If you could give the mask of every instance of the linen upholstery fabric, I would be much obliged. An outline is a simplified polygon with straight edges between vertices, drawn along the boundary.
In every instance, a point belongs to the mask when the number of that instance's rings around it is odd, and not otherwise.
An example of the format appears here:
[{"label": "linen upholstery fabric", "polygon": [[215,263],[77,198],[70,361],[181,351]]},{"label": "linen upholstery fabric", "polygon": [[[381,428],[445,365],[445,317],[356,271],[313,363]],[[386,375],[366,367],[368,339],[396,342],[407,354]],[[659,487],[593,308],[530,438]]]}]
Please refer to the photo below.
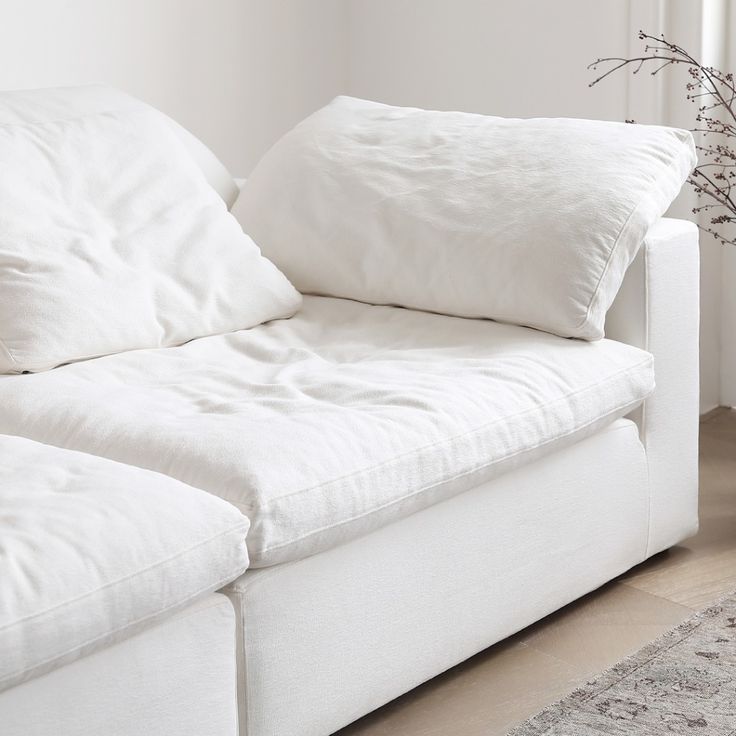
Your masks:
[{"label": "linen upholstery fabric", "polygon": [[647,535],[648,497],[646,458],[635,425],[623,418],[585,439],[349,543],[305,559],[265,569],[249,571],[227,588],[239,615],[241,734],[249,736],[325,736],[615,577],[644,559]]},{"label": "linen upholstery fabric", "polygon": [[244,233],[183,148],[156,112],[143,109],[120,113],[103,113],[49,122],[0,125],[0,373],[44,370],[62,363],[130,349],[178,344],[199,336],[247,328],[264,321],[291,315],[300,304],[299,294]]},{"label": "linen upholstery fabric", "polygon": [[249,565],[245,543],[248,521],[237,509],[215,497],[158,474],[84,454],[47,446],[17,437],[0,437],[0,652],[0,690],[6,689],[125,638],[222,586],[242,573]]},{"label": "linen upholstery fabric", "polygon": [[698,228],[691,222],[664,218],[650,230],[607,317],[606,334],[611,338],[641,347],[654,355],[657,389],[636,413],[647,454],[651,489],[651,506],[648,556],[661,551],[696,532],[698,527],[699,331],[699,266]]},{"label": "linen upholstery fabric", "polygon": [[138,736],[145,734],[159,736],[237,736],[235,652],[233,648],[235,619],[231,602],[222,594],[211,594],[161,622],[124,640],[47,674],[0,693],[0,723],[3,736]]},{"label": "linen upholstery fabric", "polygon": [[263,158],[247,181],[233,210],[247,231],[302,292],[345,297],[376,304],[392,304],[458,316],[483,317],[535,327],[564,336],[601,339],[605,315],[648,228],[667,210],[696,161],[691,133],[660,127],[569,119],[507,119],[456,112],[438,112],[396,107],[340,96],[285,135]]},{"label": "linen upholstery fabric", "polygon": [[[0,124],[38,123],[79,117],[102,112],[121,112],[142,109],[154,110],[143,102],[115,88],[105,85],[84,85],[85,86],[5,91],[0,92]],[[180,140],[206,177],[208,181],[230,208],[238,196],[239,188],[232,176],[221,162],[205,144],[173,119],[157,111],[160,117]]]},{"label": "linen upholstery fabric", "polygon": [[223,336],[212,336],[175,348],[128,353],[65,366],[49,373],[0,378],[0,430],[159,471],[231,501],[251,520],[248,544],[252,566],[264,566],[304,557],[339,544],[468,489],[499,474],[592,433],[637,406],[654,389],[652,355],[637,348],[607,340],[592,343],[568,340],[531,329],[481,320],[464,319],[324,297],[306,297],[303,308],[294,318]]}]

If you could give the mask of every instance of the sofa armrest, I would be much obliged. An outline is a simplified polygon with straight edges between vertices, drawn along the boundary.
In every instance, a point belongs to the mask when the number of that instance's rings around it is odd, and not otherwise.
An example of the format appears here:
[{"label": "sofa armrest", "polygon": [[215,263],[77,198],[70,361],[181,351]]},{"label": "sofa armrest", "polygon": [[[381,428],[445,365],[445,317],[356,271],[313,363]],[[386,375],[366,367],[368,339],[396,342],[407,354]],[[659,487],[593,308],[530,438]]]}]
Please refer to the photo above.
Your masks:
[{"label": "sofa armrest", "polygon": [[699,317],[699,264],[698,231],[694,223],[664,217],[649,231],[642,248],[627,273],[621,289],[607,316],[606,337],[637,346],[652,353],[654,358],[656,390],[633,417],[639,423],[641,438],[648,456],[650,484],[650,513],[647,557],[671,546],[697,531],[699,378],[698,355]]}]

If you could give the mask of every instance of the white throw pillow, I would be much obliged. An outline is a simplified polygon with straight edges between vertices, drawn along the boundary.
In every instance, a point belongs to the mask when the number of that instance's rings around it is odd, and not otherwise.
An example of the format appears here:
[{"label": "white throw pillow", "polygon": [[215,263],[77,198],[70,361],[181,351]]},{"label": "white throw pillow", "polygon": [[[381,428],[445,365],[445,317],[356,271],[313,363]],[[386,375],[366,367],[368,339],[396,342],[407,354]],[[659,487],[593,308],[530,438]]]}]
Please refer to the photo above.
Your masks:
[{"label": "white throw pillow", "polygon": [[300,295],[245,234],[165,121],[154,110],[140,109],[45,122],[0,125],[0,372],[38,371],[76,360],[133,349],[177,345],[197,337],[244,329],[272,319],[290,316],[300,305]]},{"label": "white throw pillow", "polygon": [[534,327],[564,336],[591,339],[602,338],[605,315],[648,228],[664,213],[696,162],[691,133],[668,128],[571,119],[507,119],[457,112],[438,112],[396,107],[340,96],[283,137],[264,157],[245,184],[233,212],[263,250],[302,292],[345,297],[376,304],[393,304],[457,316],[482,317]]},{"label": "white throw pillow", "polygon": [[[105,85],[85,85],[83,86],[4,91],[0,92],[0,124],[9,123],[44,122],[104,112],[120,112],[141,109],[154,109],[142,101],[115,88]],[[238,196],[239,188],[232,176],[223,164],[203,142],[178,123],[161,112],[157,111],[180,139],[211,185],[230,208]]]}]

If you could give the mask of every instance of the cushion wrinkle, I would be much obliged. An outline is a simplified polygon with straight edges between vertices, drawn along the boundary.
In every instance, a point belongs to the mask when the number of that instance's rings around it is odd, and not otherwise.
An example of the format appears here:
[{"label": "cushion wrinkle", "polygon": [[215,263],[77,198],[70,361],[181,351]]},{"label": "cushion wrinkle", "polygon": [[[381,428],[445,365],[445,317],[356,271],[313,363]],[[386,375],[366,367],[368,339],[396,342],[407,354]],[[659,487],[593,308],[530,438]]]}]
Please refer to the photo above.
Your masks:
[{"label": "cushion wrinkle", "polygon": [[291,316],[299,307],[301,296],[246,235],[161,114],[148,107],[136,106],[121,112],[93,112],[70,119],[0,125],[0,199],[3,203],[3,226],[0,230],[0,337],[14,361],[6,360],[0,351],[0,372],[27,372],[48,370],[63,364],[124,351],[181,344],[195,338],[251,327],[264,321]]},{"label": "cushion wrinkle", "polygon": [[9,361],[13,366],[17,366],[17,362],[12,352],[1,338],[0,340],[0,349],[5,354]]},{"label": "cushion wrinkle", "polygon": [[[363,517],[402,502],[409,498],[426,492],[440,486],[477,473],[493,465],[500,464],[519,455],[536,450],[553,443],[560,443],[564,439],[583,430],[592,425],[600,425],[602,418],[596,418],[577,428],[528,448],[521,449],[487,463],[465,471],[454,476],[440,480],[433,484],[415,490],[408,494],[392,499],[381,506],[376,507],[357,515],[340,521],[339,523],[313,530],[302,536],[294,538],[280,545],[265,547],[262,553],[264,555],[308,538],[316,534],[322,533],[327,529],[334,529],[343,524],[348,524]],[[613,415],[620,416],[627,413],[640,404],[641,400],[634,400],[619,407]]]},{"label": "cushion wrinkle", "polygon": [[[371,466],[361,468],[352,472],[329,480],[329,483],[342,481],[378,468],[384,465],[398,461],[403,458],[464,437],[483,432],[493,425],[501,423],[508,424],[518,417],[539,409],[532,406],[515,414],[497,418],[465,432],[438,440],[390,458],[381,463]],[[624,374],[638,372],[641,368],[652,366],[654,360],[650,357],[633,367],[628,367],[609,375],[606,380],[602,380],[568,393],[560,397],[550,404],[567,402],[572,397],[588,392],[597,387],[608,384],[609,379]],[[298,489],[292,493],[280,496],[279,501],[286,500],[291,496],[319,489],[324,484],[318,484],[313,486]],[[617,407],[612,414],[620,411],[622,407]],[[627,408],[629,402],[625,402],[622,408]],[[439,483],[453,479],[447,478]],[[501,458],[493,462],[506,459]],[[538,446],[524,449],[533,449]],[[635,403],[640,403],[639,399]]]},{"label": "cushion wrinkle", "polygon": [[29,120],[10,122],[4,122],[0,121],[0,128],[21,127],[29,126],[52,125],[60,123],[74,122],[89,117],[99,115],[113,115],[121,113],[125,113],[129,114],[137,112],[145,112],[143,108],[133,111],[128,107],[117,107],[69,116],[57,118],[46,118],[35,120]]}]

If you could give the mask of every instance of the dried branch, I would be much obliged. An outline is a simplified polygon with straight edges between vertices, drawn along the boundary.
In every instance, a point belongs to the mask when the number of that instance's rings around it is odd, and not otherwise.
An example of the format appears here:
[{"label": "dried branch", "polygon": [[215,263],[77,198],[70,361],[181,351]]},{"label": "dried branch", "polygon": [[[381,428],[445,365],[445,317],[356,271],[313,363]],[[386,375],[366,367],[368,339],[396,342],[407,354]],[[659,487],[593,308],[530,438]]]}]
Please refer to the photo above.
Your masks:
[{"label": "dried branch", "polygon": [[[591,71],[605,70],[588,85],[592,87],[621,69],[631,68],[633,75],[646,68],[653,77],[671,66],[683,65],[687,69],[689,80],[686,85],[686,99],[699,105],[692,131],[703,138],[703,144],[696,147],[700,154],[700,162],[687,181],[693,188],[701,202],[692,212],[697,215],[707,213],[707,224],[700,224],[701,229],[711,234],[721,243],[736,245],[736,236],[727,235],[724,229],[736,226],[736,198],[731,194],[736,182],[736,147],[732,147],[731,139],[736,139],[736,86],[733,75],[703,64],[678,45],[667,40],[663,35],[655,36],[639,31],[638,38],[645,42],[643,54],[632,58],[618,57],[599,58],[588,66]],[[712,136],[719,142],[705,141]]]}]

